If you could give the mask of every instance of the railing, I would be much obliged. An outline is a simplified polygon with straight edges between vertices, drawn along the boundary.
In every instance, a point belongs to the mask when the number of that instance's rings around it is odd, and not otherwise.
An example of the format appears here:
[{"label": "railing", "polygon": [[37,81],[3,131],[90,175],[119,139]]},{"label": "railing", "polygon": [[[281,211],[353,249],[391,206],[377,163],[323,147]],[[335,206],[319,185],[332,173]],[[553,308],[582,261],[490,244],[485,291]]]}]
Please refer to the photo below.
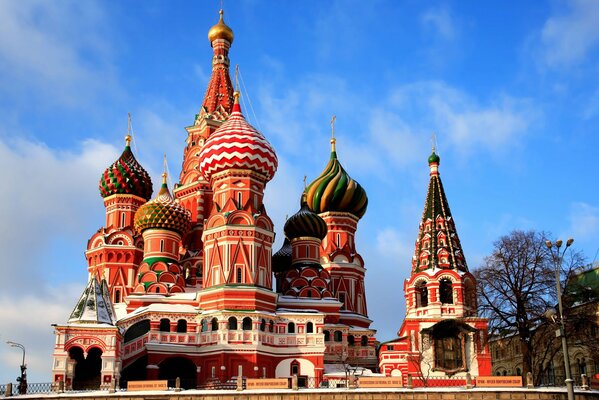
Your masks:
[{"label": "railing", "polygon": [[431,377],[425,378],[414,376],[413,375],[412,380],[413,387],[451,387],[466,386],[466,377]]},{"label": "railing", "polygon": [[[106,391],[114,388],[114,384],[106,383],[102,384],[98,387],[93,387],[75,390],[71,388],[61,387],[58,382],[46,382],[42,383],[27,383],[26,394],[46,394],[59,392],[61,391],[71,393],[75,393],[97,391]],[[15,383],[16,384],[12,384],[12,391],[11,395],[7,396],[7,384],[0,384],[0,396],[4,397],[15,396],[19,395],[19,385]]]}]

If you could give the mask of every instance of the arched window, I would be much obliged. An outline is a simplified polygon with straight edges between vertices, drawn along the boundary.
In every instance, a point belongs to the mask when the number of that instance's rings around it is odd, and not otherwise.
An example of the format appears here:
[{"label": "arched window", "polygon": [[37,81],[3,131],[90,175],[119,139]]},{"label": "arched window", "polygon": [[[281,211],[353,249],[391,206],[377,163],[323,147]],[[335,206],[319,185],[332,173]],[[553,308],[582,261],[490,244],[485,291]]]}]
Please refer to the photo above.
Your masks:
[{"label": "arched window", "polygon": [[164,318],[160,320],[160,326],[159,330],[163,332],[170,332],[170,320],[165,318]]},{"label": "arched window", "polygon": [[242,329],[245,330],[251,330],[252,328],[252,322],[251,318],[247,317],[245,317],[242,321]]},{"label": "arched window", "polygon": [[426,286],[426,281],[422,281],[417,283],[416,288],[416,306],[417,308],[422,307],[427,307],[428,305],[428,290]]},{"label": "arched window", "polygon": [[445,278],[441,279],[439,288],[440,298],[441,303],[446,304],[453,304],[453,295],[452,284],[451,280],[447,279],[448,278]]},{"label": "arched window", "polygon": [[126,343],[143,335],[150,331],[150,320],[146,319],[133,324],[125,333],[124,338],[124,342]]},{"label": "arched window", "polygon": [[308,322],[306,326],[306,333],[313,333],[314,331],[313,324],[312,322]]},{"label": "arched window", "polygon": [[238,325],[237,323],[237,319],[234,317],[230,317],[228,320],[228,329],[231,330],[237,330]]},{"label": "arched window", "polygon": [[201,332],[205,332],[208,331],[208,323],[206,319],[202,319],[201,322]]},{"label": "arched window", "polygon": [[330,340],[330,332],[328,330],[324,330],[324,338],[325,342],[331,341]]},{"label": "arched window", "polygon": [[237,274],[236,279],[237,277],[237,283],[242,283],[242,270],[241,268],[237,268]]},{"label": "arched window", "polygon": [[473,310],[476,309],[476,289],[474,283],[469,279],[464,282],[464,301],[465,305]]},{"label": "arched window", "polygon": [[271,320],[269,324],[269,332],[272,333],[274,332],[274,322]]},{"label": "arched window", "polygon": [[187,321],[184,319],[179,319],[177,323],[177,332],[180,333],[186,333],[187,331]]},{"label": "arched window", "polygon": [[218,329],[218,322],[217,318],[213,318],[211,321],[211,331],[217,331]]},{"label": "arched window", "polygon": [[334,341],[337,342],[341,342],[342,340],[342,332],[340,331],[335,331],[334,334]]},{"label": "arched window", "polygon": [[260,325],[260,331],[264,332],[266,329],[266,323],[265,319],[262,319]]},{"label": "arched window", "polygon": [[368,344],[368,337],[364,335],[362,336],[361,337],[361,346],[367,346]]},{"label": "arched window", "polygon": [[293,360],[295,361],[291,362],[290,369],[291,375],[299,375],[300,373],[300,365],[298,361],[297,360]]},{"label": "arched window", "polygon": [[295,324],[293,322],[289,322],[288,325],[287,329],[287,333],[295,333]]},{"label": "arched window", "polygon": [[347,339],[349,347],[350,346],[354,346],[355,342],[355,337],[352,335],[348,335]]},{"label": "arched window", "polygon": [[121,295],[121,291],[119,290],[115,290],[115,303],[120,303]]}]

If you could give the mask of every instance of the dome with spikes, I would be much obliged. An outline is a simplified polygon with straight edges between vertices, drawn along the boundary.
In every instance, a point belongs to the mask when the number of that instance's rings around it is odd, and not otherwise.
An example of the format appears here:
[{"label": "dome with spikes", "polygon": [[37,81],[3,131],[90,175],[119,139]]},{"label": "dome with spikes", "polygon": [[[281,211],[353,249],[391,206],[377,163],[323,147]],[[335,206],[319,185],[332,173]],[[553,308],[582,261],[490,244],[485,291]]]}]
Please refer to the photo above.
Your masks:
[{"label": "dome with spikes", "polygon": [[335,148],[335,139],[331,139],[332,147],[330,160],[323,172],[306,188],[307,202],[310,209],[317,213],[321,213],[330,211],[345,212],[351,213],[359,219],[365,214],[368,203],[368,199],[365,191],[360,184],[351,178],[344,169],[338,160]]},{"label": "dome with spikes", "polygon": [[287,238],[292,239],[300,237],[310,237],[317,238],[322,240],[326,235],[327,231],[327,226],[325,221],[320,216],[309,209],[306,200],[306,194],[302,194],[301,209],[287,220],[284,226],[284,231]]},{"label": "dome with spikes", "polygon": [[146,201],[150,199],[153,191],[151,179],[148,173],[138,162],[131,151],[130,144],[131,136],[126,136],[126,146],[122,154],[113,164],[108,167],[100,178],[99,187],[102,198],[117,194],[134,195],[145,199]]},{"label": "dome with spikes", "polygon": [[220,17],[218,23],[211,27],[208,33],[208,38],[211,44],[214,40],[221,39],[226,40],[231,43],[233,42],[234,36],[232,29],[224,23],[223,15],[224,13],[222,9],[219,11]]},{"label": "dome with spikes", "polygon": [[163,174],[163,184],[156,198],[142,205],[136,212],[134,222],[135,228],[138,232],[142,232],[147,229],[165,229],[174,231],[184,235],[191,227],[191,213],[172,198],[166,183],[166,174]]},{"label": "dome with spikes", "polygon": [[251,170],[264,176],[268,182],[275,174],[278,163],[277,157],[272,147],[265,137],[246,121],[241,111],[239,103],[239,93],[235,92],[235,102],[231,115],[209,138],[200,152],[200,161],[199,170],[209,182],[214,174],[230,169],[242,169]]}]

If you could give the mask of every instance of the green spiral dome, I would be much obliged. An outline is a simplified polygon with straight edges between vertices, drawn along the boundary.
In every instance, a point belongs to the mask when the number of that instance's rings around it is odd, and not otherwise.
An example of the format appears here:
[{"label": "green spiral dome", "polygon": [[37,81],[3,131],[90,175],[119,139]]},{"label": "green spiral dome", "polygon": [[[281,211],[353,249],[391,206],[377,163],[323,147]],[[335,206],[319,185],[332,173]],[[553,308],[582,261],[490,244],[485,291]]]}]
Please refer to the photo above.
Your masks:
[{"label": "green spiral dome", "polygon": [[302,196],[301,206],[300,210],[289,218],[284,225],[284,231],[287,238],[292,239],[300,237],[310,237],[317,238],[322,240],[326,235],[327,231],[327,226],[324,220],[317,214],[309,209],[308,205],[306,202],[306,196],[305,192]]},{"label": "green spiral dome", "polygon": [[365,214],[368,203],[368,199],[365,191],[359,183],[350,177],[341,165],[337,158],[334,139],[332,140],[333,148],[331,154],[330,160],[323,172],[306,189],[307,203],[310,209],[316,213],[321,213],[330,211],[347,212],[352,214],[359,218]]},{"label": "green spiral dome", "polygon": [[142,232],[147,229],[165,229],[174,231],[183,235],[188,232],[191,226],[191,216],[189,211],[174,200],[171,195],[166,184],[164,182],[156,198],[142,205],[137,211],[135,215],[134,222],[135,228],[138,232]]}]

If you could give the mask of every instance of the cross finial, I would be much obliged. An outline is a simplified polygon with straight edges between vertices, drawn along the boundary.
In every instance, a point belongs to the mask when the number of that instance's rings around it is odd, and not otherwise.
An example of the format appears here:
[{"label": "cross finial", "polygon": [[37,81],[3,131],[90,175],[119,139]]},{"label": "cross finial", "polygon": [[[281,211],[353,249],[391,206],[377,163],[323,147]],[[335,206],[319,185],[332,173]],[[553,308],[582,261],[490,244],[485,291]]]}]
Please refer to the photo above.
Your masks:
[{"label": "cross finial", "polygon": [[235,91],[239,92],[239,65],[237,64],[235,68]]},{"label": "cross finial", "polygon": [[332,136],[330,141],[331,143],[332,148],[332,152],[335,152],[336,150],[335,146],[336,142],[335,135],[334,137],[335,130],[335,126],[336,115],[333,115],[330,122],[332,131],[331,134]]},{"label": "cross finial", "polygon": [[163,162],[163,171],[162,176],[163,180],[162,183],[165,184],[167,183],[167,160],[166,153],[164,153]]},{"label": "cross finial", "polygon": [[431,137],[432,152],[435,153],[436,147],[436,135],[434,132]]},{"label": "cross finial", "polygon": [[307,177],[308,176],[304,175],[303,180],[304,185],[304,189],[308,188],[307,187]]},{"label": "cross finial", "polygon": [[128,113],[128,128],[127,135],[125,136],[126,146],[129,147],[132,139],[131,132],[131,113]]}]

